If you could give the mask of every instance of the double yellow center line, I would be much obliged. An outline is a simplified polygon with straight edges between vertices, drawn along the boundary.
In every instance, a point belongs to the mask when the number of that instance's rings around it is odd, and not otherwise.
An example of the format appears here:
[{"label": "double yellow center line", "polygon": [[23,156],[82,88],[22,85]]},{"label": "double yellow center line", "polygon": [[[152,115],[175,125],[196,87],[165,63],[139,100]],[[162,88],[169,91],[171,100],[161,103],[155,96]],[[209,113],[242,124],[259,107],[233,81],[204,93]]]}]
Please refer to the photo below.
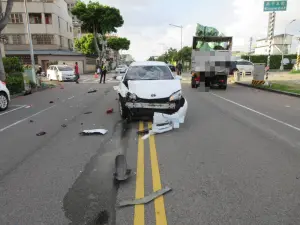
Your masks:
[{"label": "double yellow center line", "polygon": [[[144,165],[145,155],[144,140],[139,136],[138,142],[137,165],[136,184],[136,188],[135,199],[144,198],[144,184],[145,176],[144,172],[145,170]],[[153,192],[160,190],[162,188],[159,169],[157,155],[155,140],[155,136],[151,135],[149,138],[150,157],[151,163],[152,176]],[[154,200],[155,212],[156,221],[156,225],[167,225],[167,221],[164,202],[164,197],[160,196]],[[143,204],[139,205],[135,205],[134,214],[134,225],[145,225],[145,209]],[[139,121],[139,131],[144,130],[144,123]],[[149,121],[148,128],[152,127],[152,125]]]}]

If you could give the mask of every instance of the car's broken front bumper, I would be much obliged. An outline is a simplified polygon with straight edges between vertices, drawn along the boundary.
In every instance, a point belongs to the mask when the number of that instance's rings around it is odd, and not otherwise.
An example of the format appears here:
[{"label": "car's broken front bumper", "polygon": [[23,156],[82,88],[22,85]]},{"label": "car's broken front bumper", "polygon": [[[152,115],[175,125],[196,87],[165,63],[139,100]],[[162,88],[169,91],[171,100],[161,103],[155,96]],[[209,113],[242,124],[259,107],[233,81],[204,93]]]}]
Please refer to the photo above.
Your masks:
[{"label": "car's broken front bumper", "polygon": [[175,103],[150,103],[134,102],[128,102],[124,105],[130,109],[138,108],[145,109],[175,109],[176,105]]}]

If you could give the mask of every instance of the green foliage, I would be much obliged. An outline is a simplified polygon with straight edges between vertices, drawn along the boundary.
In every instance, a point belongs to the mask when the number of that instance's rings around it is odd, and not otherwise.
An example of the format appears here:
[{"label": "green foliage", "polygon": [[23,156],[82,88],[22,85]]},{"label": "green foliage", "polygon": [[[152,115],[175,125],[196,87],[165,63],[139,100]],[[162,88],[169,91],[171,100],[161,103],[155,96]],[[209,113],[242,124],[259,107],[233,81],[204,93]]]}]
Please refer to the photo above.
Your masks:
[{"label": "green foliage", "polygon": [[149,57],[150,58],[146,61],[155,61],[155,57],[153,56]]},{"label": "green foliage", "polygon": [[71,13],[77,17],[82,23],[82,30],[89,33],[98,33],[102,35],[112,32],[117,32],[116,28],[121,27],[125,21],[123,19],[118,8],[102,5],[98,2],[94,2],[90,1],[87,4],[82,1],[78,1],[72,10]]},{"label": "green foliage", "polygon": [[[283,55],[271,55],[270,60],[270,69],[279,69],[281,64],[282,56]],[[250,57],[252,63],[265,63],[265,65],[267,64],[267,60],[268,56],[266,55],[253,55]],[[285,58],[287,58],[291,61],[292,59],[296,59],[298,57],[295,55],[286,55]],[[292,65],[291,63],[284,66],[284,69],[292,69],[293,67],[293,63]],[[247,60],[249,60],[249,56],[247,55],[242,55],[241,58]]]},{"label": "green foliage", "polygon": [[186,47],[181,48],[183,49],[179,51],[178,54],[178,60],[181,60],[181,58],[183,62],[191,62],[192,47],[184,46]]},{"label": "green foliage", "polygon": [[128,50],[130,46],[130,40],[126,39],[128,38],[115,37],[111,37],[109,38],[108,38],[107,42],[107,46],[112,49],[116,51],[118,51],[122,49],[123,50]]},{"label": "green foliage", "polygon": [[6,83],[6,85],[10,92],[10,94],[16,94],[20,93],[24,91],[24,80],[22,72],[15,72],[8,75],[7,76],[5,81]]},{"label": "green foliage", "polygon": [[76,50],[81,52],[82,53],[87,55],[90,54],[96,54],[97,52],[95,46],[94,38],[94,34],[90,33],[88,34],[87,34],[78,39],[77,37],[75,40],[74,45]]},{"label": "green foliage", "polygon": [[22,61],[17,57],[4,57],[3,59],[3,63],[6,74],[9,74],[17,72],[23,72],[24,70]]}]

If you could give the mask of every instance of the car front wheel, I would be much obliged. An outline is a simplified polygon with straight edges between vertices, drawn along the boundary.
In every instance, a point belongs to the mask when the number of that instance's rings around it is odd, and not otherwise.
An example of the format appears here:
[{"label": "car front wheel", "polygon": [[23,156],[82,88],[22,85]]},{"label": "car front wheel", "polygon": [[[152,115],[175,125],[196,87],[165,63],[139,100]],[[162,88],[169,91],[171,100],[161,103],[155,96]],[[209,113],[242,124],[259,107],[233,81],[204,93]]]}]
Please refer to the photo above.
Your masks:
[{"label": "car front wheel", "polygon": [[128,108],[125,106],[124,101],[123,101],[121,96],[119,96],[119,109],[120,115],[122,119],[126,119],[128,116]]},{"label": "car front wheel", "polygon": [[9,101],[7,95],[4,93],[0,93],[0,111],[3,111],[7,109],[8,107]]}]

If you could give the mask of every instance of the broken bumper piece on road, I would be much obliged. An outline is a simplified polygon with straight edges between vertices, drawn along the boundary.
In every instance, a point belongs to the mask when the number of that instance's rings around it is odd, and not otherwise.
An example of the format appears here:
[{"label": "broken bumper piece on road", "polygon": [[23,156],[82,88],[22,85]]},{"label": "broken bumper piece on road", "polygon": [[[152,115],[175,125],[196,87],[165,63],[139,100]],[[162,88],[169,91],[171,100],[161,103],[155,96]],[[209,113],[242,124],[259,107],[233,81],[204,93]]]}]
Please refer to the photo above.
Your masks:
[{"label": "broken bumper piece on road", "polygon": [[170,131],[174,129],[178,129],[180,126],[180,124],[184,123],[187,110],[188,106],[188,103],[185,98],[182,107],[180,107],[178,111],[172,114],[157,113],[157,112],[154,113],[153,120],[152,128],[147,134],[142,137],[142,139],[147,139],[150,135],[162,133]]}]

